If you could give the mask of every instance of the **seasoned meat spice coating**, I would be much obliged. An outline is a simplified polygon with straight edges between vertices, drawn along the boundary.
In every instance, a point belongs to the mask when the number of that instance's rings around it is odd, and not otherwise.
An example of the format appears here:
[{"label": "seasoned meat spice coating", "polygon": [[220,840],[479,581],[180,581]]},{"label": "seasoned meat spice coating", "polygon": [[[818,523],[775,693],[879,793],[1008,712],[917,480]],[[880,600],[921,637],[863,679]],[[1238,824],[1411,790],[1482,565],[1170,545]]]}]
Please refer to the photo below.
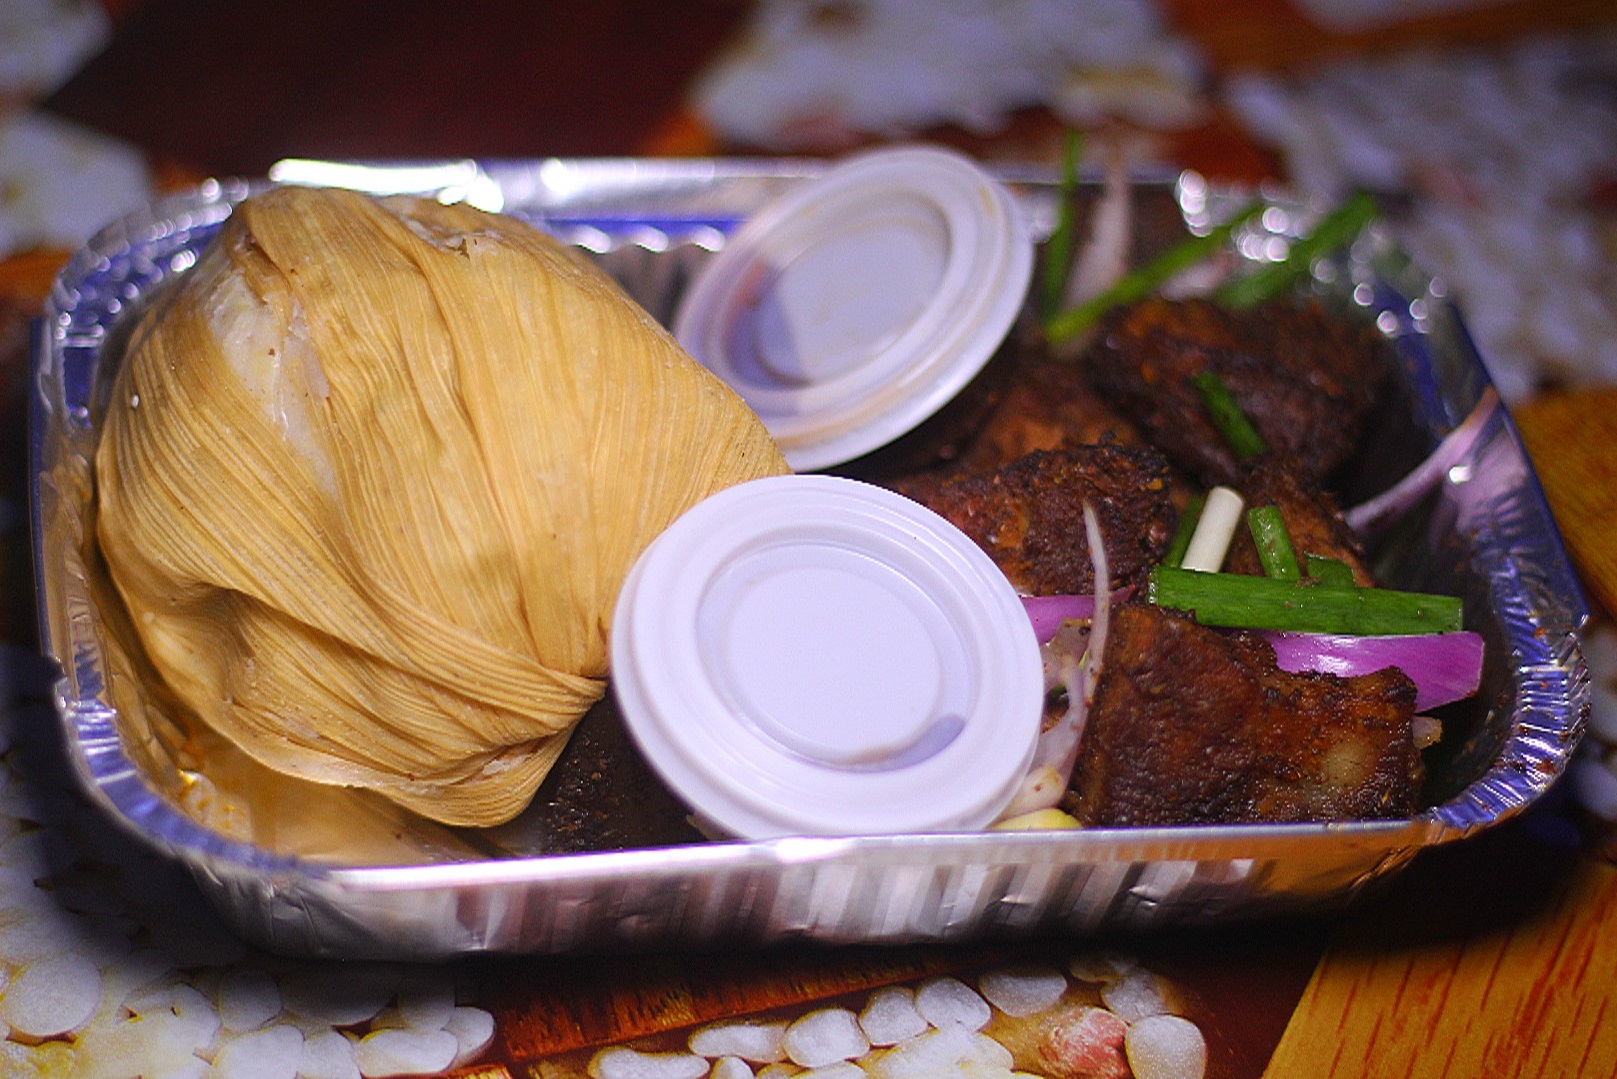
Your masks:
[{"label": "seasoned meat spice coating", "polygon": [[1162,457],[1150,448],[1101,444],[1030,454],[994,472],[895,484],[896,489],[928,506],[959,528],[986,551],[1019,591],[1030,595],[1089,594],[1094,588],[1094,574],[1082,514],[1085,499],[1094,507],[1108,556],[1113,588],[1141,585],[1152,565],[1162,559],[1176,519],[1168,494],[1169,469]]},{"label": "seasoned meat spice coating", "polygon": [[1144,441],[1132,423],[1109,406],[1088,383],[1078,364],[1039,353],[1021,357],[993,411],[957,460],[960,471],[983,472],[1001,468],[1034,451],[1060,449],[1109,441],[1138,445]]},{"label": "seasoned meat spice coating", "polygon": [[1200,626],[1187,616],[1138,602],[1114,608],[1101,677],[1088,719],[1078,765],[1063,806],[1085,825],[1129,826],[1404,818],[1415,812],[1423,767],[1412,733],[1415,685],[1396,668],[1347,679],[1325,674],[1290,674],[1277,669],[1272,648],[1257,634],[1222,632]]},{"label": "seasoned meat spice coating", "polygon": [[[1307,553],[1338,560],[1351,567],[1357,585],[1371,587],[1377,583],[1366,561],[1361,540],[1346,524],[1331,494],[1302,477],[1270,454],[1250,462],[1236,485],[1248,507],[1277,506],[1299,562]],[[1249,529],[1237,529],[1224,567],[1228,572],[1261,575],[1265,573]]]},{"label": "seasoned meat spice coating", "polygon": [[1217,375],[1269,447],[1314,481],[1325,478],[1352,454],[1387,370],[1381,341],[1373,330],[1355,321],[1334,317],[1314,301],[1272,301],[1248,311],[1233,311],[1205,299],[1174,301],[1153,297],[1117,311],[1108,319],[1083,361],[1097,389],[1136,424],[1169,459],[1207,485],[1234,482],[1240,475],[1239,463],[1211,421],[1193,378],[1205,370]]},{"label": "seasoned meat spice coating", "polygon": [[703,835],[691,824],[684,804],[667,787],[636,748],[621,716],[614,694],[608,693],[588,711],[573,732],[558,762],[538,789],[531,804],[515,822],[485,830],[488,840],[516,854],[555,854],[665,846],[699,841]]}]

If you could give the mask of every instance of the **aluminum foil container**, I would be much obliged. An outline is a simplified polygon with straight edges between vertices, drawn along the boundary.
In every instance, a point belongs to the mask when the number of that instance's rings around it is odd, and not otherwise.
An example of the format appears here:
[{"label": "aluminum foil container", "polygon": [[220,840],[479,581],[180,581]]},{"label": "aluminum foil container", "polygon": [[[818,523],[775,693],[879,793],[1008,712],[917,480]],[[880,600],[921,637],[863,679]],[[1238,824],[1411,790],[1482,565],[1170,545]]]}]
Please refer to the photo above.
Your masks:
[{"label": "aluminum foil container", "polygon": [[[167,199],[106,229],[73,257],[55,285],[35,342],[30,405],[37,578],[44,649],[62,668],[55,698],[72,763],[87,795],[115,823],[188,868],[231,925],[255,943],[290,954],[422,959],[472,953],[815,942],[911,943],[1204,924],[1337,908],[1379,884],[1427,847],[1463,840],[1530,807],[1564,770],[1586,721],[1588,685],[1576,635],[1588,613],[1520,439],[1502,410],[1434,497],[1385,543],[1380,568],[1394,586],[1459,595],[1490,648],[1481,694],[1445,715],[1445,739],[1429,753],[1428,807],[1408,821],[699,842],[671,846],[536,856],[522,819],[487,833],[444,829],[352,792],[275,777],[209,734],[179,724],[146,689],[137,658],[122,647],[117,610],[99,601],[91,462],[106,391],[135,313],[166,280],[183,273],[253,184],[230,181]],[[689,278],[751,211],[824,166],[804,161],[557,160],[368,165],[285,162],[272,179],[426,193],[520,216],[593,253],[653,315],[668,321]],[[1385,488],[1473,409],[1490,382],[1441,284],[1421,274],[1386,236],[1375,230],[1316,273],[1315,290],[1377,322],[1397,353],[1401,392],[1361,461],[1358,497]],[[1177,228],[1202,225],[1224,197],[1187,176],[1142,180],[1136,206],[1166,205]],[[1237,237],[1236,256],[1261,258],[1308,213],[1279,202]],[[1054,178],[1039,170],[1001,169],[1038,233],[1054,220]]]}]

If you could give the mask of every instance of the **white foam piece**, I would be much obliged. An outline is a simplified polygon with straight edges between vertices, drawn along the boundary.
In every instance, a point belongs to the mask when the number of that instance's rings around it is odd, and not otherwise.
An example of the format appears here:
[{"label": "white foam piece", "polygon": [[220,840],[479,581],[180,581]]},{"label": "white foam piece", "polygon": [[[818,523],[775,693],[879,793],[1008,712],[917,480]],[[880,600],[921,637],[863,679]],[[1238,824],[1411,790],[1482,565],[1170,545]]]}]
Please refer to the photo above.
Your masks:
[{"label": "white foam piece", "polygon": [[1031,1016],[1058,1003],[1068,986],[1067,977],[1057,969],[1043,967],[1019,967],[986,972],[978,981],[978,988],[989,1003],[1008,1015],[1018,1018]]},{"label": "white foam piece", "polygon": [[459,1047],[455,1037],[446,1031],[423,1032],[400,1029],[372,1031],[354,1045],[354,1060],[361,1074],[368,1079],[381,1079],[392,1076],[430,1074],[446,1070],[455,1059]]},{"label": "white foam piece", "polygon": [[404,979],[398,994],[398,1008],[403,1022],[409,1027],[422,1030],[440,1030],[445,1027],[456,1007],[454,987],[448,978],[440,973],[422,970],[414,972]]},{"label": "white foam piece", "polygon": [[1165,1013],[1170,1010],[1164,998],[1158,979],[1150,972],[1142,968],[1130,972],[1119,980],[1102,987],[1100,996],[1107,1007],[1126,1022],[1133,1023],[1147,1017]]},{"label": "white foam piece", "polygon": [[167,1079],[203,1079],[208,1069],[208,1063],[200,1057],[192,1040],[185,1035],[183,1024],[156,1016],[149,1018],[122,1019],[112,1023],[92,1025],[80,1033],[76,1041],[77,1051],[74,1058],[76,1079],[126,1079],[131,1075],[163,1076]]},{"label": "white foam piece", "polygon": [[928,979],[918,989],[916,995],[916,1007],[929,1023],[941,1029],[953,1026],[975,1031],[984,1028],[993,1016],[988,1004],[978,992],[958,979],[950,976],[941,976]]},{"label": "white foam piece", "polygon": [[175,983],[150,987],[131,995],[125,1002],[125,1007],[149,1026],[166,1028],[174,1043],[188,1046],[188,1051],[199,1053],[208,1051],[214,1044],[221,1026],[217,1011],[201,992],[189,985]]},{"label": "white foam piece", "polygon": [[870,1042],[860,1026],[856,1014],[846,1008],[824,1008],[809,1013],[792,1022],[783,1036],[783,1046],[789,1059],[805,1068],[816,1068],[859,1057],[870,1049]]},{"label": "white foam piece", "polygon": [[709,1074],[709,1062],[703,1057],[690,1053],[648,1053],[624,1047],[613,1047],[599,1053],[589,1062],[588,1073],[593,1079],[701,1079]]},{"label": "white foam piece", "polygon": [[956,1026],[935,1029],[883,1052],[862,1063],[868,1073],[878,1079],[932,1079],[955,1070],[967,1063],[1006,1068],[1012,1067],[1014,1059],[1010,1050],[988,1036]]},{"label": "white foam piece", "polygon": [[0,959],[15,966],[28,964],[63,953],[97,955],[99,950],[95,945],[98,935],[88,920],[49,904],[48,893],[40,892],[45,901],[23,910],[14,911],[22,916],[0,928]]},{"label": "white foam piece", "polygon": [[49,1038],[72,1032],[86,1023],[95,1011],[101,994],[101,972],[94,963],[83,955],[69,953],[41,960],[22,971],[6,988],[0,1000],[0,1015],[14,1032],[33,1038]]},{"label": "white foam piece", "polygon": [[102,993],[100,1006],[103,1011],[120,1008],[126,999],[135,992],[151,986],[159,980],[174,973],[174,968],[159,950],[148,948],[141,948],[132,951],[102,968]]},{"label": "white foam piece", "polygon": [[688,1042],[691,1051],[707,1058],[734,1057],[756,1063],[772,1063],[787,1059],[783,1040],[788,1025],[784,1022],[764,1022],[737,1021],[718,1023],[704,1027],[692,1033]]},{"label": "white foam piece", "polygon": [[873,1046],[891,1046],[924,1033],[930,1025],[916,1007],[913,991],[906,987],[894,986],[875,990],[859,1015],[860,1026]]},{"label": "white foam piece", "polygon": [[793,1079],[868,1079],[868,1074],[859,1064],[849,1061],[845,1061],[818,1068],[809,1069],[800,1073]]},{"label": "white foam piece", "polygon": [[1171,1015],[1158,1015],[1145,1018],[1131,1026],[1125,1037],[1125,1047],[1130,1067],[1136,1079],[1202,1079],[1206,1072],[1207,1049],[1204,1037],[1198,1027],[1188,1019]]},{"label": "white foam piece", "polygon": [[273,977],[265,969],[243,968],[227,971],[221,978],[218,991],[219,1016],[225,1030],[235,1032],[248,1032],[262,1027],[282,1012],[281,992]]},{"label": "white foam piece", "polygon": [[741,1058],[732,1056],[723,1056],[714,1061],[709,1079],[755,1079],[755,1074],[751,1065]]},{"label": "white foam piece", "polygon": [[328,1027],[321,1031],[306,1034],[297,1064],[299,1079],[361,1079],[361,1074],[355,1061],[353,1043],[340,1032]]},{"label": "white foam piece", "polygon": [[303,1033],[296,1028],[282,1024],[264,1028],[230,1039],[215,1056],[210,1076],[219,1079],[296,1079],[305,1039]]},{"label": "white foam piece", "polygon": [[482,1009],[468,1006],[458,1006],[453,1009],[444,1026],[444,1030],[456,1038],[458,1049],[452,1066],[460,1067],[476,1059],[492,1042],[495,1030],[494,1015]]}]

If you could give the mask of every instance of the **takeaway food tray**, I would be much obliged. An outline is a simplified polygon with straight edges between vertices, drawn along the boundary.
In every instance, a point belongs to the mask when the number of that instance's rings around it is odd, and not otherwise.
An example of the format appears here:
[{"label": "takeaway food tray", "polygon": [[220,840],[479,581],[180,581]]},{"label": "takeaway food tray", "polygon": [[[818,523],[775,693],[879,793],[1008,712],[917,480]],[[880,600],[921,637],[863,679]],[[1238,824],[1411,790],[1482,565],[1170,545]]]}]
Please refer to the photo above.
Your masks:
[{"label": "takeaway food tray", "polygon": [[[1383,567],[1395,585],[1461,595],[1490,648],[1482,694],[1446,720],[1445,742],[1430,755],[1429,807],[1409,821],[784,839],[533,856],[519,821],[485,833],[445,830],[358,795],[270,777],[229,749],[175,723],[144,688],[137,661],[122,646],[116,611],[98,602],[91,464],[102,400],[134,314],[166,281],[188,269],[235,204],[261,184],[213,181],[111,225],[74,256],[57,281],[35,340],[30,416],[36,565],[44,649],[62,668],[55,696],[73,767],[87,796],[113,821],[190,870],[233,928],[268,949],[295,954],[423,959],[463,954],[811,941],[901,943],[1202,924],[1341,906],[1385,880],[1424,848],[1461,839],[1525,810],[1561,775],[1584,727],[1589,687],[1576,636],[1588,613],[1529,462],[1506,414],[1498,413],[1438,493],[1385,545]],[[286,163],[271,176],[386,192],[428,193],[522,216],[592,254],[665,324],[692,275],[754,209],[826,166],[812,161],[551,160],[374,165]],[[1488,386],[1487,374],[1441,284],[1421,274],[1384,234],[1376,230],[1319,270],[1314,286],[1330,303],[1365,308],[1392,342],[1401,379],[1392,432],[1366,462],[1365,493],[1387,485],[1472,409]],[[1137,194],[1164,201],[1194,229],[1230,199],[1188,175],[1141,178]],[[1038,235],[1054,220],[1055,177],[1042,169],[999,168]],[[1232,257],[1262,257],[1270,239],[1296,229],[1308,210],[1281,200],[1237,237]]]}]

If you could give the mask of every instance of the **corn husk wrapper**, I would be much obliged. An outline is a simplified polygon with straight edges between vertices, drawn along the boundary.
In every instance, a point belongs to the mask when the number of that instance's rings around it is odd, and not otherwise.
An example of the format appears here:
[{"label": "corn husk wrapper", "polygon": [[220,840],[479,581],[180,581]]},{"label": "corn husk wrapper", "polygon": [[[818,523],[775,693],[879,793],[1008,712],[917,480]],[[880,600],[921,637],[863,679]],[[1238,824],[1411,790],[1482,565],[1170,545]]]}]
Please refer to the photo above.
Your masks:
[{"label": "corn husk wrapper", "polygon": [[563,747],[568,730],[604,690],[610,620],[617,592],[635,557],[680,513],[717,489],[788,469],[758,418],[599,271],[523,223],[458,206],[308,189],[277,189],[241,204],[207,252],[137,327],[113,391],[97,459],[98,541],[144,651],[174,698],[270,768],[319,782],[370,788],[429,818],[462,826],[499,824],[523,808]]}]

